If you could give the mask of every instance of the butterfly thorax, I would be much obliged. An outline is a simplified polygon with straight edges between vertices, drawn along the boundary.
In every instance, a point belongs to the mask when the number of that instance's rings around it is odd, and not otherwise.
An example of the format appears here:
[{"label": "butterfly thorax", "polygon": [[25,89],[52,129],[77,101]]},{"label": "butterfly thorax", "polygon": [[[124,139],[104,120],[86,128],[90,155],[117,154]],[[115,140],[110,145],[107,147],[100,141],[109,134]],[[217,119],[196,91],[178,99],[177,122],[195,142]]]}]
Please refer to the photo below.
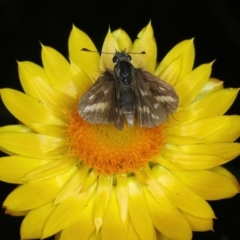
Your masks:
[{"label": "butterfly thorax", "polygon": [[119,81],[123,83],[125,85],[130,85],[132,82],[132,78],[134,75],[134,69],[130,63],[125,61],[121,61],[117,63],[114,68],[114,71]]}]

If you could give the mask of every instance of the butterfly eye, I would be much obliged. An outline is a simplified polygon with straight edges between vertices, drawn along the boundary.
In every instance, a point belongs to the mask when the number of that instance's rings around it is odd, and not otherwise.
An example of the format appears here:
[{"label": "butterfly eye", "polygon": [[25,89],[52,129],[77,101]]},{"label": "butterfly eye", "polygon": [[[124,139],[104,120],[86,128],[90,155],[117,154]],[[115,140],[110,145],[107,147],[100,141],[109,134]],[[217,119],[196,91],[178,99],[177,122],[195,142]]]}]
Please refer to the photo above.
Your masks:
[{"label": "butterfly eye", "polygon": [[132,59],[130,55],[128,55],[128,60],[131,61]]},{"label": "butterfly eye", "polygon": [[116,64],[117,58],[117,56],[114,56],[112,60],[114,64],[115,62]]}]

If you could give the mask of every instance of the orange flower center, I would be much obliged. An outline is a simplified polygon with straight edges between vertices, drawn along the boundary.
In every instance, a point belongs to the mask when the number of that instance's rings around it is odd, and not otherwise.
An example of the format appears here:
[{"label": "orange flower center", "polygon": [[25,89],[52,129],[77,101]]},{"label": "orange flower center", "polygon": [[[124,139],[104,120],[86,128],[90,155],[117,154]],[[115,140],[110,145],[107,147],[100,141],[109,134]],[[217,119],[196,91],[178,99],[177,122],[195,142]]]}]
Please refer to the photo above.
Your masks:
[{"label": "orange flower center", "polygon": [[71,142],[71,153],[76,157],[84,162],[84,164],[94,169],[99,173],[107,175],[111,175],[134,172],[138,172],[140,170],[150,162],[152,162],[154,157],[159,153],[163,144],[164,137],[162,125],[154,128],[140,128],[137,123],[134,127],[129,127],[125,125],[122,131],[116,129],[113,124],[89,124],[79,116],[76,107],[70,118],[68,131]]}]

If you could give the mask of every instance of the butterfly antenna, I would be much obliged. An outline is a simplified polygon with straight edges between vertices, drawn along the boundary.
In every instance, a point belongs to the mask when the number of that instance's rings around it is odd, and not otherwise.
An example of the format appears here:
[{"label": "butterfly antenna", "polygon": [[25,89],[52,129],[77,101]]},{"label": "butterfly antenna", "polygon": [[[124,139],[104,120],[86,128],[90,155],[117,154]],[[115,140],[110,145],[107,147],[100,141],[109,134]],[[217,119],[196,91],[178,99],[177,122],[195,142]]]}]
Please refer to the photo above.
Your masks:
[{"label": "butterfly antenna", "polygon": [[[90,50],[86,48],[82,48],[81,51],[89,52],[98,53],[100,53],[97,51]],[[106,52],[100,52],[102,54],[102,53],[107,54],[114,54],[116,53]]]},{"label": "butterfly antenna", "polygon": [[138,53],[136,52],[128,52],[128,54],[147,54],[145,53],[147,52],[143,51]]},{"label": "butterfly antenna", "polygon": [[82,48],[81,51],[90,52],[98,53],[98,51],[96,51],[90,50],[86,48]]}]

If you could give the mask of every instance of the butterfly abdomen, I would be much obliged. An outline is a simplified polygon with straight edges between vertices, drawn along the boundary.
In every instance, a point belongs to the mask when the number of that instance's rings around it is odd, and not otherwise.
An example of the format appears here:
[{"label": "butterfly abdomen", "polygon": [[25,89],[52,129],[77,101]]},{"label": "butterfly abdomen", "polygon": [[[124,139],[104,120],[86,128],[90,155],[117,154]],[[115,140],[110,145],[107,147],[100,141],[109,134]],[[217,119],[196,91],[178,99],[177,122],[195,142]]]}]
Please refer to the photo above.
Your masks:
[{"label": "butterfly abdomen", "polygon": [[123,113],[126,119],[129,126],[133,126],[134,125],[135,111],[136,105],[134,92],[132,88],[130,87],[125,87],[127,88],[122,88],[120,91],[120,105]]}]

